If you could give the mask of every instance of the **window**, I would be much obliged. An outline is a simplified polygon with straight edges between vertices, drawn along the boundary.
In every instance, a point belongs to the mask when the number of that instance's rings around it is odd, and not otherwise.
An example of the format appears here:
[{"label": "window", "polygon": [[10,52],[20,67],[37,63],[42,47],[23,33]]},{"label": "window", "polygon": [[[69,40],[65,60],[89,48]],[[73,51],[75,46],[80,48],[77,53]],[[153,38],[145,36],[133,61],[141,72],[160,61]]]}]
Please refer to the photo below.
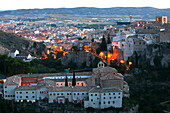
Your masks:
[{"label": "window", "polygon": [[110,98],[111,100],[111,97]]},{"label": "window", "polygon": [[4,87],[7,88],[7,86]]},{"label": "window", "polygon": [[84,93],[81,94],[84,95]]},{"label": "window", "polygon": [[88,93],[85,94],[88,95]]},{"label": "window", "polygon": [[18,99],[18,96],[17,97]]},{"label": "window", "polygon": [[105,101],[102,103],[105,104]]},{"label": "window", "polygon": [[7,97],[7,95],[4,96]]},{"label": "window", "polygon": [[22,98],[22,96],[19,97]]},{"label": "window", "polygon": [[7,91],[4,92],[7,93]]},{"label": "window", "polygon": [[106,95],[105,92],[104,95]]},{"label": "window", "polygon": [[60,94],[63,95],[63,93]]},{"label": "window", "polygon": [[93,99],[90,100],[93,101]]},{"label": "window", "polygon": [[79,93],[76,94],[79,95]]},{"label": "window", "polygon": [[76,95],[76,93],[73,94]]},{"label": "window", "polygon": [[9,94],[8,97],[10,96]]},{"label": "window", "polygon": [[117,97],[120,98],[120,97],[121,96]]},{"label": "window", "polygon": [[62,86],[62,83],[61,84]]},{"label": "window", "polygon": [[32,92],[33,94],[35,93],[33,92]]},{"label": "window", "polygon": [[120,96],[120,93],[119,94]]},{"label": "window", "polygon": [[76,84],[79,85],[79,83]]},{"label": "window", "polygon": [[98,103],[101,104],[101,102]]},{"label": "window", "polygon": [[12,96],[15,97],[15,95]]},{"label": "window", "polygon": [[105,99],[105,97],[102,98]]},{"label": "window", "polygon": [[22,92],[19,93],[22,94]]},{"label": "window", "polygon": [[116,98],[115,96],[114,99]]},{"label": "window", "polygon": [[69,94],[72,95],[72,93]]},{"label": "window", "polygon": [[18,94],[18,92],[15,93]]},{"label": "window", "polygon": [[97,96],[97,94],[94,95]]},{"label": "window", "polygon": [[69,93],[66,94],[69,95]]},{"label": "window", "polygon": [[32,98],[35,98],[35,96],[32,96]]},{"label": "window", "polygon": [[93,104],[95,104],[94,102]]},{"label": "window", "polygon": [[113,105],[115,102],[116,101],[113,101]]},{"label": "window", "polygon": [[28,94],[28,92],[25,93]]},{"label": "window", "polygon": [[90,95],[93,96],[93,94]]},{"label": "window", "polygon": [[55,95],[55,94],[56,93],[52,94]]},{"label": "window", "polygon": [[56,94],[59,95],[59,93]]},{"label": "window", "polygon": [[52,95],[51,92],[50,95]]},{"label": "window", "polygon": [[115,95],[115,93],[112,94]]},{"label": "window", "polygon": [[28,98],[28,96],[25,97]]},{"label": "window", "polygon": [[110,101],[108,101],[108,104],[110,104]]},{"label": "window", "polygon": [[110,96],[110,93],[109,94]]}]

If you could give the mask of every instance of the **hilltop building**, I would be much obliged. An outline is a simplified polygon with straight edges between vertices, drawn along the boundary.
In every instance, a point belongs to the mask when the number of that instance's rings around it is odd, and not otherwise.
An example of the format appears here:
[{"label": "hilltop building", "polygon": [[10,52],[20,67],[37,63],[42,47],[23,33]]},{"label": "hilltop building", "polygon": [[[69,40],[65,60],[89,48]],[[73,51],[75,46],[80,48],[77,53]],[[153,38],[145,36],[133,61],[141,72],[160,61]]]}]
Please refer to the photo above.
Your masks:
[{"label": "hilltop building", "polygon": [[[105,67],[103,62],[98,63],[98,68],[94,68],[92,72],[77,72],[75,76],[76,78],[76,85],[77,86],[73,87],[71,82],[73,75],[73,73],[69,73],[43,74],[21,74],[10,77],[9,76],[3,86],[4,93],[4,99],[9,100],[13,100],[16,102],[21,102],[25,101],[30,102],[34,102],[39,101],[43,99],[48,100],[49,103],[56,103],[54,102],[61,103],[69,102],[76,103],[84,103],[84,107],[86,108],[90,107],[98,109],[98,108],[102,109],[110,107],[121,108],[122,106],[122,100],[123,96],[129,97],[129,88],[128,84],[124,81],[124,78],[122,74],[118,73],[116,69],[114,68],[109,67]],[[67,74],[68,82],[68,87],[67,85],[66,87],[64,82]]]}]

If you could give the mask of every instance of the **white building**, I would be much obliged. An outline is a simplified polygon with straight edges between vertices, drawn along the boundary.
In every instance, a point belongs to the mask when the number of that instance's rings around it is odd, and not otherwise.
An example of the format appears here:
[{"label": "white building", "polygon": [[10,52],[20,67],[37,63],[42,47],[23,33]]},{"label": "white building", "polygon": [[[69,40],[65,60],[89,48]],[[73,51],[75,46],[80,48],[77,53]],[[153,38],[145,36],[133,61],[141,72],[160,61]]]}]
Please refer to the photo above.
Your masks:
[{"label": "white building", "polygon": [[[51,74],[23,74],[10,77],[8,77],[6,82],[4,84],[4,99],[10,100],[14,100],[17,102],[22,102],[24,101],[29,102],[33,102],[40,101],[45,99],[46,100],[50,103],[56,103],[54,102],[61,103],[71,102],[74,103],[84,103],[84,107],[86,108],[91,107],[97,109],[102,109],[110,107],[121,108],[122,106],[122,100],[123,96],[127,96],[129,92],[129,88],[127,83],[124,82],[123,77],[120,73],[118,73],[116,69],[109,67],[103,67],[105,66],[100,64],[98,68],[94,68],[92,72],[82,72],[76,73],[76,79],[77,81],[76,86],[73,86],[57,85],[63,83],[65,80],[65,74],[61,73]],[[73,73],[67,73],[68,81],[72,79],[71,75],[73,75]]]}]

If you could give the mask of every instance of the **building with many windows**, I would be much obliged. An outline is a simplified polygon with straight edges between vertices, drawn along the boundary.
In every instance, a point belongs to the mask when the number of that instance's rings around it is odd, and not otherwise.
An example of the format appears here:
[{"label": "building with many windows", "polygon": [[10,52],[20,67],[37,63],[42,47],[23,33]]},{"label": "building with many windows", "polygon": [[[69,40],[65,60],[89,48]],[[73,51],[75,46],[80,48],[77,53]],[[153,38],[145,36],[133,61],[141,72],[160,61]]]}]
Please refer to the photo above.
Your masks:
[{"label": "building with many windows", "polygon": [[119,74],[115,68],[108,67],[104,67],[104,63],[103,65],[101,61],[98,66],[99,67],[92,70],[94,71],[90,72],[78,72],[75,74],[76,80],[76,86],[71,86],[71,84],[67,86],[65,86],[65,79],[67,74],[68,83],[72,83],[71,82],[73,75],[73,73],[67,73],[45,74],[21,74],[10,77],[9,76],[3,86],[4,92],[4,99],[9,100],[13,100],[16,102],[24,102],[22,101],[30,102],[34,102],[39,101],[44,99],[48,101],[48,103],[56,103],[54,102],[61,103],[69,102],[76,103],[84,103],[84,107],[86,108],[91,107],[98,109],[98,108],[102,109],[110,107],[121,108],[122,106],[122,100],[123,96],[124,96],[128,97],[129,93],[129,88],[128,84],[124,81],[124,77],[120,73]]}]

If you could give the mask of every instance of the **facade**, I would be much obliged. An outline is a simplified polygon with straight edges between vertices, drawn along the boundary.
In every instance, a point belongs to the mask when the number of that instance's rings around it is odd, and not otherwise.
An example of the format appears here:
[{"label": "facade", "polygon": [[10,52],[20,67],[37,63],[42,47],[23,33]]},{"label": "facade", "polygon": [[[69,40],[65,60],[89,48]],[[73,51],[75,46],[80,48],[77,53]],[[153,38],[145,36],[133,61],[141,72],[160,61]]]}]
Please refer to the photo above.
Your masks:
[{"label": "facade", "polygon": [[[106,67],[100,62],[98,66],[98,68],[94,68],[92,72],[80,72],[76,73],[76,86],[72,87],[70,83],[70,85],[66,87],[64,82],[65,80],[65,74],[63,73],[49,74],[23,74],[12,76],[13,77],[8,77],[6,82],[5,82],[3,87],[4,91],[4,99],[9,100],[13,100],[17,102],[24,102],[22,101],[30,102],[34,102],[39,101],[44,99],[48,101],[48,103],[56,103],[54,102],[61,103],[71,102],[74,103],[84,103],[84,108],[92,107],[96,109],[102,109],[110,107],[121,108],[122,106],[122,99],[125,93],[127,95],[129,89],[128,84],[124,84],[124,80],[122,74],[118,73],[116,69],[110,67]],[[72,79],[73,73],[67,73],[68,83],[69,84]],[[63,84],[65,85],[61,85],[61,83]]]},{"label": "facade", "polygon": [[158,22],[160,24],[167,24],[167,16],[159,15],[160,16],[156,16],[156,22]]}]

